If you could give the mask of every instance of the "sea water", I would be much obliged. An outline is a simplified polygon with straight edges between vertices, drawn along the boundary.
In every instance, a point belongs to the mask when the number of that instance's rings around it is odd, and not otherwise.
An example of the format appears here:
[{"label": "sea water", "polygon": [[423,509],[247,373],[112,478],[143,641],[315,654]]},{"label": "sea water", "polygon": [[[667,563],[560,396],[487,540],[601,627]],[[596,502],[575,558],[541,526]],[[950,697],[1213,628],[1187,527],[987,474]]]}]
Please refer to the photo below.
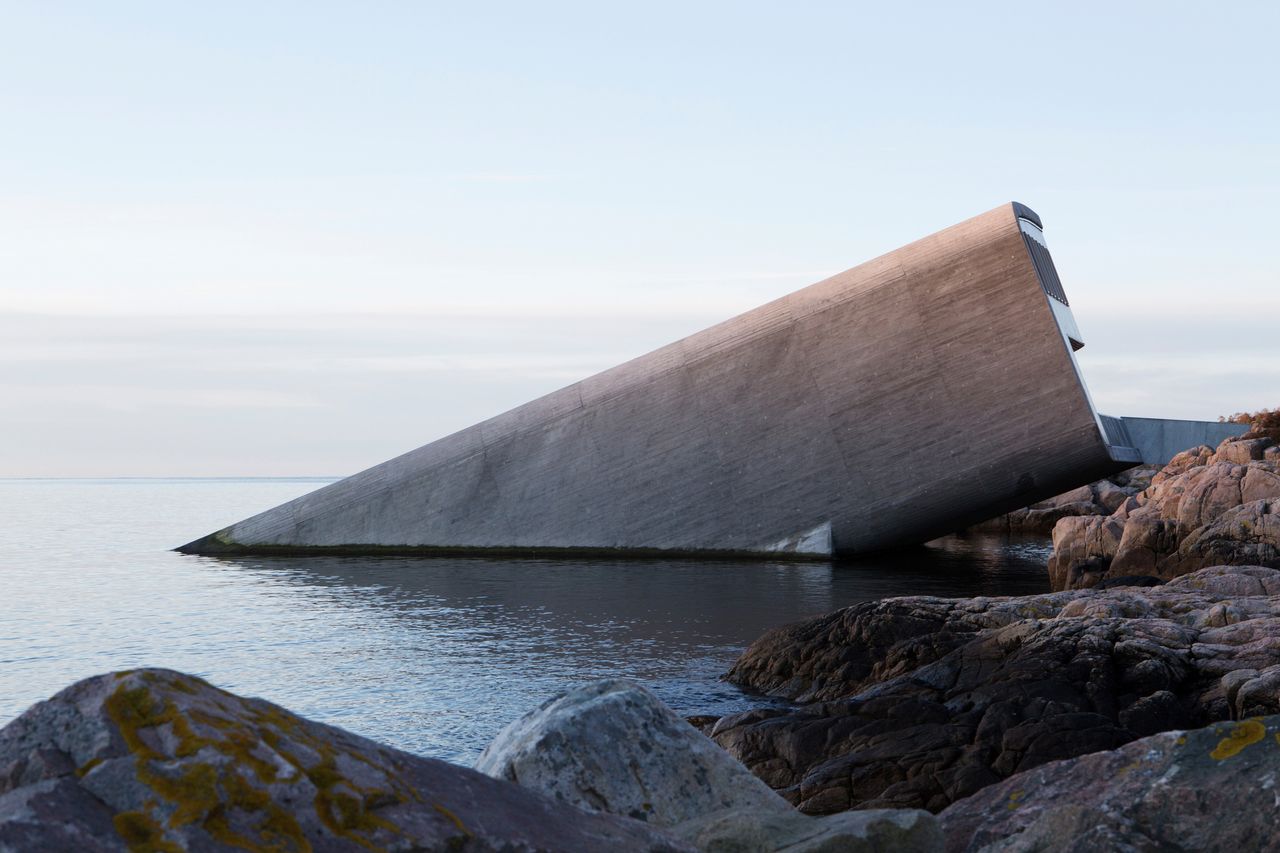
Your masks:
[{"label": "sea water", "polygon": [[743,649],[771,627],[870,599],[899,595],[1023,594],[1047,591],[1048,542],[989,536],[948,537],[918,548],[849,563],[655,560],[549,560],[352,557],[218,559],[174,553],[171,548],[323,485],[323,479],[0,480],[0,726],[81,677],[143,666],[177,668],[239,694],[264,697],[292,711],[421,754],[470,764],[500,727],[571,685],[606,677],[626,677],[647,685],[681,714],[724,714],[765,703],[720,679]]}]

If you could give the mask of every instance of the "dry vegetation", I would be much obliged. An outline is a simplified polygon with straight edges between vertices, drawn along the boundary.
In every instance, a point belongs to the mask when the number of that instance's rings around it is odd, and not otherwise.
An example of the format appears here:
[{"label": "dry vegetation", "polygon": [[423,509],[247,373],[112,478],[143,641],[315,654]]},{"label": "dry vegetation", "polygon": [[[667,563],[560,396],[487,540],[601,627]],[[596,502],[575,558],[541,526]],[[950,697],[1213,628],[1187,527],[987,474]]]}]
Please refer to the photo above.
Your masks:
[{"label": "dry vegetation", "polygon": [[1280,443],[1280,408],[1276,409],[1263,409],[1253,413],[1243,412],[1219,418],[1220,422],[1228,422],[1246,424],[1250,424],[1250,430],[1237,440],[1261,438],[1268,438]]}]

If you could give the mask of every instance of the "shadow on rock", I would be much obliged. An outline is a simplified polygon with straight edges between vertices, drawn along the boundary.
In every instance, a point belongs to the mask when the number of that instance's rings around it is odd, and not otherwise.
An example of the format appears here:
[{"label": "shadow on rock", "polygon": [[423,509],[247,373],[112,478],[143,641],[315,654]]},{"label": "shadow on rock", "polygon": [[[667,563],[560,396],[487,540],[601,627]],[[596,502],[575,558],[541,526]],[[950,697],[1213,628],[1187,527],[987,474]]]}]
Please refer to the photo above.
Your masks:
[{"label": "shadow on rock", "polygon": [[1280,710],[1280,571],[1262,567],[1212,567],[1158,586],[1073,591],[1015,598],[945,599],[915,596],[862,604],[770,632],[750,647],[728,676],[743,687],[807,703],[799,709],[763,709],[723,718],[712,728],[712,738],[803,811],[821,815],[853,808],[912,807],[938,811],[1008,777],[1046,763],[1113,748],[1157,732]]}]

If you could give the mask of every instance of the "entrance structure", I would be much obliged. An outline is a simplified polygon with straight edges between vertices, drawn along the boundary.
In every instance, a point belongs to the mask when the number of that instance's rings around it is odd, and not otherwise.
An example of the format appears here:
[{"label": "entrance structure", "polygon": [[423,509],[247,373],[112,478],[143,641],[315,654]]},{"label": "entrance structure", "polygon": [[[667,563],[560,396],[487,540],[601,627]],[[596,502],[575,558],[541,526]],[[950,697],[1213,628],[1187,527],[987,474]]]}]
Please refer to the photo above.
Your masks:
[{"label": "entrance structure", "polygon": [[546,554],[832,556],[921,542],[1097,479],[1142,461],[1139,452],[1125,443],[1123,424],[1095,413],[1072,353],[1083,345],[1036,213],[1012,202],[645,355],[180,547],[189,553],[517,553]]}]

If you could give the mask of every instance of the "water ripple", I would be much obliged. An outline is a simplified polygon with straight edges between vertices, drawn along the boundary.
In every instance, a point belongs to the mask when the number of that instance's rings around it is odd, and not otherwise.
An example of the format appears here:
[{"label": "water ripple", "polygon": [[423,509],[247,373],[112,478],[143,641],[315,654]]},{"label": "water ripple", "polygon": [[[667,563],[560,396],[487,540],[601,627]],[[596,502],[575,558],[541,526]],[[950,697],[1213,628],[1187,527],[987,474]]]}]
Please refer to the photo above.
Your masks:
[{"label": "water ripple", "polygon": [[216,559],[175,554],[168,548],[317,487],[316,481],[0,480],[0,501],[6,510],[0,545],[0,724],[78,678],[115,669],[156,665],[182,669],[242,694],[264,696],[295,711],[419,753],[470,762],[502,725],[571,684],[619,675],[644,682],[680,712],[721,714],[760,703],[718,679],[746,644],[770,627],[863,600],[898,594],[1016,594],[1046,590],[1047,543],[952,537],[921,548],[853,563],[665,562],[370,558]]}]

